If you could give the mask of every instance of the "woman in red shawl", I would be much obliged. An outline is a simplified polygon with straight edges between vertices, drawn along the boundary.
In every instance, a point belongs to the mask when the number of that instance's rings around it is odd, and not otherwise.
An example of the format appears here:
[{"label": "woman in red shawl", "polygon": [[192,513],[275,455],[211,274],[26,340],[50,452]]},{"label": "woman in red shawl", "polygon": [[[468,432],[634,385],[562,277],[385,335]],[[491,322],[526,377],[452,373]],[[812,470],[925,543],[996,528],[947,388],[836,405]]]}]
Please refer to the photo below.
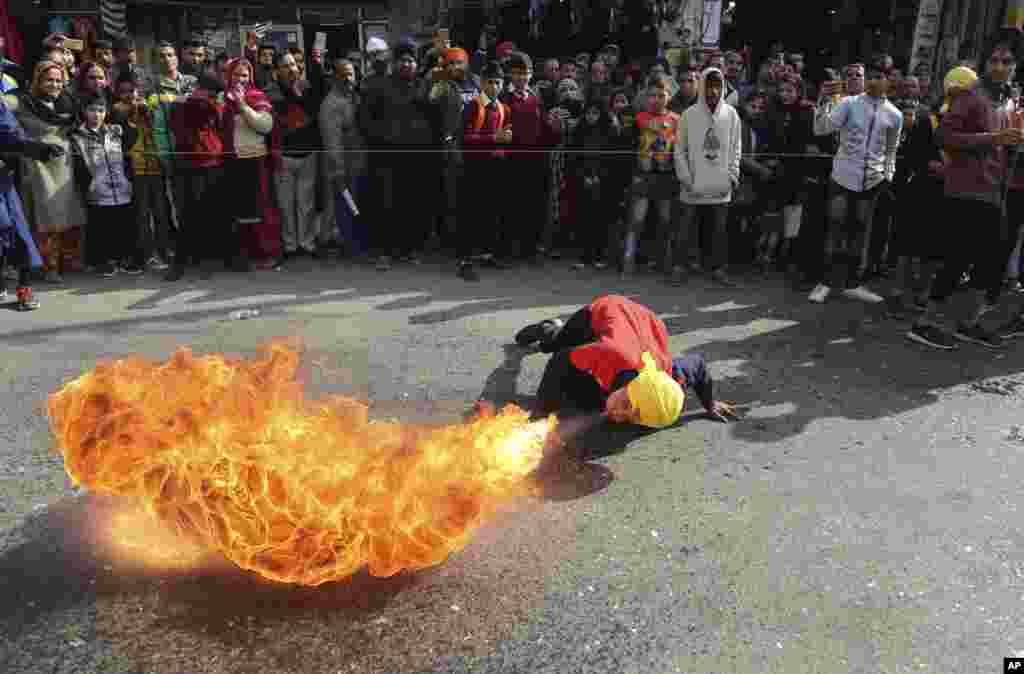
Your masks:
[{"label": "woman in red shawl", "polygon": [[[253,67],[246,59],[231,59],[225,65],[225,108],[223,116],[223,135],[225,159],[225,194],[232,195],[231,201],[238,242],[238,255],[232,267],[239,271],[248,271],[250,254],[261,258],[280,259],[280,220],[273,211],[269,187],[269,174],[279,156],[279,141],[270,101],[253,83]],[[260,191],[261,199],[247,199],[242,196],[251,193],[257,185]]]}]

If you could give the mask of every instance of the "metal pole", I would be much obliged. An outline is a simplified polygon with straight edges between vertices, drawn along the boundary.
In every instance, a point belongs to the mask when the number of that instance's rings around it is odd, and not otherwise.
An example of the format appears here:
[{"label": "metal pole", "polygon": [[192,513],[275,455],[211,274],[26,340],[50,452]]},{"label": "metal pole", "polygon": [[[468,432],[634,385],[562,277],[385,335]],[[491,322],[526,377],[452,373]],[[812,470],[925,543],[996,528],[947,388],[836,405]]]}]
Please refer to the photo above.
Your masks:
[{"label": "metal pole", "polygon": [[236,32],[240,38],[240,49],[239,58],[245,58],[246,41],[247,37],[242,34],[243,16],[243,10],[241,6],[236,7]]}]

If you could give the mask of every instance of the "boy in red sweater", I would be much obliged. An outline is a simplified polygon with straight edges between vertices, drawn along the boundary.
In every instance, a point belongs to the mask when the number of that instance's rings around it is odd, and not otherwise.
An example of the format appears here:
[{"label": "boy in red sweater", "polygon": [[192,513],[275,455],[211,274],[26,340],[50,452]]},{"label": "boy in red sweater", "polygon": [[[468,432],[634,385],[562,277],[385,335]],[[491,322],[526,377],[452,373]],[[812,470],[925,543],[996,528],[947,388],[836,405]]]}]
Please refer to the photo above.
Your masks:
[{"label": "boy in red sweater", "polygon": [[516,186],[516,193],[507,204],[507,222],[519,227],[518,231],[505,231],[504,241],[517,241],[519,250],[515,251],[520,259],[532,259],[536,257],[545,219],[545,210],[547,203],[547,150],[558,136],[548,122],[548,116],[540,97],[529,85],[533,72],[530,56],[516,51],[509,58],[507,67],[512,89],[500,97],[509,108],[511,116],[512,137],[508,153],[507,184]]},{"label": "boy in red sweater", "polygon": [[490,62],[481,73],[481,94],[469,102],[465,110],[463,136],[466,189],[460,203],[463,210],[460,214],[457,246],[458,276],[468,281],[477,281],[479,277],[472,263],[472,257],[494,240],[499,228],[499,211],[489,202],[495,185],[505,185],[507,154],[502,148],[512,142],[512,112],[508,105],[497,100],[504,85],[504,71],[498,63]]}]

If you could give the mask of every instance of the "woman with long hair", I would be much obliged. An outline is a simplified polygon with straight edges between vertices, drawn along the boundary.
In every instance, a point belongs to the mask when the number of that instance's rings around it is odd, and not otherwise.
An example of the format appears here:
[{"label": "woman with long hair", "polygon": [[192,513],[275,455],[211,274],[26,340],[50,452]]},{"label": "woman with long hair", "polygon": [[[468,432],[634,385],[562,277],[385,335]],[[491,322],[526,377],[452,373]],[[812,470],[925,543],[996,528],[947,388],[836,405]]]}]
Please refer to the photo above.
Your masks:
[{"label": "woman with long hair", "polygon": [[231,252],[233,259],[228,262],[235,271],[247,271],[250,267],[250,253],[277,261],[281,258],[280,221],[274,211],[270,197],[270,175],[280,160],[279,134],[272,113],[272,105],[264,93],[255,86],[253,65],[246,59],[231,59],[225,65],[225,88],[223,122],[223,133],[225,164],[225,194],[251,194],[254,189],[259,189],[260,199],[235,199],[230,210],[232,240],[237,249]]},{"label": "woman with long hair", "polygon": [[76,100],[64,89],[67,83],[64,65],[51,61],[43,61],[35,65],[30,90],[4,96],[4,101],[16,117],[28,138],[60,147],[64,154],[45,161],[25,158],[22,189],[26,213],[33,228],[44,241],[44,262],[47,282],[60,283],[64,280],[60,272],[65,271],[65,257],[73,254],[70,231],[85,225],[87,212],[75,187],[69,133],[77,119]]}]

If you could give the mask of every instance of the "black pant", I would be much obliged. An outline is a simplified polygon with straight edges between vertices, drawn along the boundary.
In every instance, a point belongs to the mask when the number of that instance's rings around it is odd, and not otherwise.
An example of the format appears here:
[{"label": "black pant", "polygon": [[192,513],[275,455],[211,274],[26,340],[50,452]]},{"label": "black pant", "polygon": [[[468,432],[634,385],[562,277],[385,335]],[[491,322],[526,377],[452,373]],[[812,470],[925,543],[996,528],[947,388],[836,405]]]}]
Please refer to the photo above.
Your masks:
[{"label": "black pant", "polygon": [[599,261],[609,241],[610,226],[612,222],[611,215],[614,211],[614,204],[609,196],[609,186],[605,184],[605,178],[599,178],[598,182],[588,185],[581,176],[578,188],[578,204],[576,210],[576,239],[583,247],[583,262],[589,264]]},{"label": "black pant", "polygon": [[370,155],[370,181],[372,220],[370,248],[374,253],[404,256],[420,251],[424,248],[439,205],[437,181],[432,179],[429,170],[436,169],[436,156],[427,151],[431,148],[424,147],[421,151],[406,151],[384,148]]},{"label": "black pant", "polygon": [[503,234],[508,248],[505,252],[521,259],[531,258],[536,254],[546,222],[546,210],[548,203],[548,177],[547,154],[538,152],[527,155],[516,156],[508,158],[508,184],[510,191],[502,192],[504,203],[499,203],[494,206],[505,211],[506,217]]},{"label": "black pant", "polygon": [[[8,263],[18,270],[17,287],[27,287],[31,286],[30,259],[27,245],[12,226],[10,234],[11,240],[11,247],[0,246],[0,273]],[[0,274],[0,290],[6,290],[6,279]]]},{"label": "black pant", "polygon": [[138,240],[134,206],[130,203],[124,205],[108,206],[89,205],[87,209],[87,233],[89,244],[86,249],[89,265],[100,266],[109,262],[122,262],[129,261],[134,264],[142,265],[142,248],[138,244]]},{"label": "black pant", "polygon": [[973,265],[971,276],[971,287],[985,292],[989,302],[994,304],[999,298],[1006,266],[1014,245],[1011,241],[999,206],[979,201],[955,198],[947,198],[944,203],[945,222],[969,226],[969,231],[959,227],[950,227],[946,229],[944,264],[937,274],[931,292],[931,300],[941,303],[948,299],[954,292],[962,275]]},{"label": "black pant", "polygon": [[[238,244],[229,237],[232,230],[230,214],[223,205],[228,197],[223,190],[224,167],[184,170],[183,177],[186,186],[183,201],[183,216],[180,220],[175,249],[175,267],[185,268],[191,261],[198,261],[213,254],[228,259],[236,253]],[[213,252],[203,245],[204,240],[213,242]],[[247,198],[256,198],[254,194]]]},{"label": "black pant", "polygon": [[500,240],[499,233],[501,225],[502,205],[495,200],[495,187],[506,184],[502,178],[505,174],[507,159],[495,159],[472,158],[467,160],[459,176],[458,193],[459,197],[457,221],[456,254],[459,260],[465,260],[476,254],[484,252],[497,253],[495,249]]}]

